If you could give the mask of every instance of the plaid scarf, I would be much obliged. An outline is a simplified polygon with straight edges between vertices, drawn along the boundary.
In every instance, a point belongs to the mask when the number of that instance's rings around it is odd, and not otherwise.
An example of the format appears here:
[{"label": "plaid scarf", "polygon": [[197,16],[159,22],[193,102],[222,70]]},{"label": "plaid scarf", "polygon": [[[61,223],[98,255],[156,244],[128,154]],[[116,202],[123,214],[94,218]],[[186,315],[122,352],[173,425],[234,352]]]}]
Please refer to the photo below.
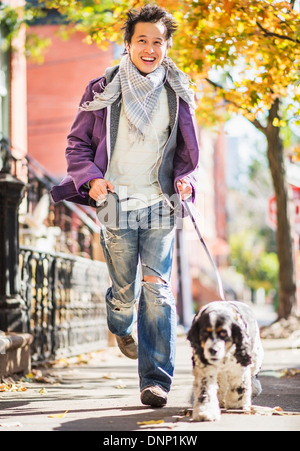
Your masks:
[{"label": "plaid scarf", "polygon": [[132,62],[129,55],[124,55],[121,60],[118,73],[111,82],[107,85],[102,93],[94,92],[94,97],[92,101],[86,102],[79,107],[83,111],[91,111],[105,108],[114,103],[122,93],[122,98],[124,107],[124,111],[128,121],[130,135],[134,138],[144,138],[151,129],[151,119],[158,105],[158,99],[164,84],[167,80],[177,95],[187,102],[192,108],[196,108],[194,101],[194,91],[189,87],[190,82],[188,77],[185,73],[178,69],[174,62],[167,56],[163,63],[154,71],[146,76],[143,76]]}]

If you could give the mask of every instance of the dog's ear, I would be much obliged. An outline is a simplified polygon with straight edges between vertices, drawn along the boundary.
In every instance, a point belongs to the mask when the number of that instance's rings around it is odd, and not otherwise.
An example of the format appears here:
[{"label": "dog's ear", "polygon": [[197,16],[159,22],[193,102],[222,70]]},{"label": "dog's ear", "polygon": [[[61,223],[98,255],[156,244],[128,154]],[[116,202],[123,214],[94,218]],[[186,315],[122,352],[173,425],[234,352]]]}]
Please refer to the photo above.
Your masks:
[{"label": "dog's ear", "polygon": [[252,363],[251,350],[250,340],[246,330],[241,328],[239,324],[233,322],[232,329],[232,336],[233,342],[236,346],[235,356],[237,360],[237,362],[246,367]]},{"label": "dog's ear", "polygon": [[197,314],[194,318],[191,328],[188,333],[187,338],[190,342],[193,348],[195,349],[199,349],[200,347],[200,334],[199,319]]}]

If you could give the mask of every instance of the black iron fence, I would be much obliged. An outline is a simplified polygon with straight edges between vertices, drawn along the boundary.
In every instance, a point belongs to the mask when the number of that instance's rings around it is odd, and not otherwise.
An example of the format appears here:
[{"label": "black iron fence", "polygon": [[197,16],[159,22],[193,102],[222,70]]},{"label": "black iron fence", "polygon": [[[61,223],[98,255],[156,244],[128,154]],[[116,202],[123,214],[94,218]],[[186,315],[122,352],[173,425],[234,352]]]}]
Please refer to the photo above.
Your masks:
[{"label": "black iron fence", "polygon": [[[100,252],[99,226],[95,223],[93,210],[66,203],[54,205],[50,202],[49,191],[55,182],[36,161],[29,157],[19,160],[13,157],[7,141],[2,139],[0,143],[0,330],[7,332],[28,332],[33,335],[32,356],[36,361],[73,355],[98,349],[107,346],[107,332],[105,304],[105,295],[109,282],[107,269],[105,263],[99,260]],[[18,168],[27,171],[27,184],[19,180]]]},{"label": "black iron fence", "polygon": [[21,295],[26,301],[28,312],[28,330],[34,337],[32,352],[34,361],[77,354],[103,348],[107,345],[107,332],[105,302],[105,295],[108,284],[108,276],[105,263],[60,253],[44,253],[32,248],[21,247],[20,251]]}]

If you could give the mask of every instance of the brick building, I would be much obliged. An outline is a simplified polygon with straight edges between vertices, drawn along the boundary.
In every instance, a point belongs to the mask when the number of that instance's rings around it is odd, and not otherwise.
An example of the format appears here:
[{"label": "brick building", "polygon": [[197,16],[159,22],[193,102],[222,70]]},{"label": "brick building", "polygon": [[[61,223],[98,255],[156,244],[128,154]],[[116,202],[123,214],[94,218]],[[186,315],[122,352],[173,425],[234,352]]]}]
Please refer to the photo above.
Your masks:
[{"label": "brick building", "polygon": [[107,52],[101,51],[96,44],[88,45],[83,43],[84,35],[75,32],[69,40],[62,40],[58,35],[59,25],[38,25],[33,27],[28,31],[38,35],[43,38],[50,38],[52,43],[47,50],[42,65],[28,60],[27,69],[27,86],[28,100],[27,104],[28,120],[28,153],[42,164],[52,176],[60,178],[66,173],[66,166],[64,153],[66,146],[66,138],[75,116],[80,100],[89,81],[102,75],[105,69],[111,65],[115,55],[115,48],[112,44]]}]

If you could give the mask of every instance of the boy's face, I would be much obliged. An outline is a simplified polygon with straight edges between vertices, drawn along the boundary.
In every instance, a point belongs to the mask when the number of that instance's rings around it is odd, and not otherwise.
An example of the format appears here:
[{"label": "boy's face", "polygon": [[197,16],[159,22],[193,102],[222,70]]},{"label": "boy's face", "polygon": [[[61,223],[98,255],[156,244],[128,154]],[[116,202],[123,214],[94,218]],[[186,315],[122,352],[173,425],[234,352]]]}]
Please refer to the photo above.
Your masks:
[{"label": "boy's face", "polygon": [[143,75],[147,75],[157,69],[162,63],[167,53],[167,49],[166,30],[164,25],[160,22],[154,23],[140,22],[135,25],[135,30],[130,43],[126,43],[126,47],[133,63]]}]

